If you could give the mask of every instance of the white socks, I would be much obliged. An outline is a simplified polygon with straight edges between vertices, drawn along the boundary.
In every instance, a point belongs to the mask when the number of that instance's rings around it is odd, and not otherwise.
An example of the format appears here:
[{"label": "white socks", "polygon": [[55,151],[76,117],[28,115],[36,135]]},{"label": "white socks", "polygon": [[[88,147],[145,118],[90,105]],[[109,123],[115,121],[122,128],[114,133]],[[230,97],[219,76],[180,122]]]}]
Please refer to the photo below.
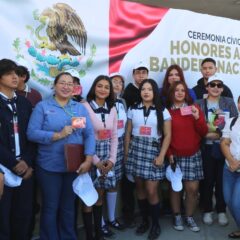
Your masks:
[{"label": "white socks", "polygon": [[115,220],[115,212],[117,197],[117,192],[107,192],[106,195],[107,204],[108,216],[109,221],[111,222]]}]

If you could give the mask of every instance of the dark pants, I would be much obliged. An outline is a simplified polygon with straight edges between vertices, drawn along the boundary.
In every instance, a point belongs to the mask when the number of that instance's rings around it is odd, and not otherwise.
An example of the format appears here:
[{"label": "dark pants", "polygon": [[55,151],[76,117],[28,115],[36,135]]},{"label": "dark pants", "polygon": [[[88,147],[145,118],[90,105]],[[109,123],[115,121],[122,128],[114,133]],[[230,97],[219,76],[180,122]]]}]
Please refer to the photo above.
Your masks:
[{"label": "dark pants", "polygon": [[57,240],[61,239],[70,240],[76,240],[75,221],[75,195],[72,188],[72,184],[73,180],[77,177],[77,173],[65,173],[53,172],[47,171],[37,166],[36,174],[39,186],[41,191],[42,201],[40,225],[40,240]]},{"label": "dark pants", "polygon": [[122,187],[121,191],[122,199],[122,205],[123,217],[128,220],[133,220],[134,216],[135,206],[135,197],[134,193],[135,187],[135,183],[132,182],[127,179],[125,175],[124,174],[122,181]]},{"label": "dark pants", "polygon": [[206,143],[202,151],[203,164],[204,178],[201,183],[201,190],[200,190],[202,206],[204,212],[210,212],[213,210],[212,201],[214,186],[215,188],[215,192],[216,204],[215,208],[218,213],[227,211],[226,210],[226,205],[224,200],[223,191],[223,174],[224,158],[217,158],[213,157],[211,153],[212,151],[212,145],[207,145]]},{"label": "dark pants", "polygon": [[29,240],[29,232],[32,215],[33,187],[33,179],[31,178],[27,180],[23,180],[19,187],[12,188],[5,186],[4,189],[4,193],[2,198],[0,201],[0,240]]}]

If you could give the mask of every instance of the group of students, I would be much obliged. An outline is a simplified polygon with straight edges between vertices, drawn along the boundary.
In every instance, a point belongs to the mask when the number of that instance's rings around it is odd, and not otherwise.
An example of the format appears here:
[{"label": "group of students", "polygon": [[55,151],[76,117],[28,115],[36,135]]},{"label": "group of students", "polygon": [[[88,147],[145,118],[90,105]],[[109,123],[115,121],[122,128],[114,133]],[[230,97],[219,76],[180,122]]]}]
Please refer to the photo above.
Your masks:
[{"label": "group of students", "polygon": [[[161,90],[154,80],[148,78],[148,67],[141,61],[133,67],[133,82],[124,89],[124,77],[119,73],[113,73],[109,76],[99,75],[94,81],[84,101],[81,97],[73,96],[74,85],[79,84],[74,77],[74,71],[61,72],[54,80],[54,95],[33,106],[22,95],[14,93],[19,84],[16,62],[6,59],[0,60],[0,163],[17,175],[23,178],[22,184],[16,188],[5,186],[3,195],[1,196],[4,178],[0,172],[0,239],[29,239],[32,216],[33,188],[35,175],[41,194],[40,239],[77,239],[76,226],[75,195],[72,188],[72,182],[80,174],[89,172],[98,194],[98,201],[91,207],[83,204],[82,213],[87,240],[102,240],[109,235],[109,230],[106,226],[120,230],[125,227],[134,225],[134,185],[136,189],[137,200],[142,222],[136,227],[136,235],[142,235],[150,229],[147,239],[152,240],[157,239],[161,232],[159,221],[160,203],[158,192],[160,180],[165,180],[167,165],[175,166],[181,170],[185,196],[185,221],[190,230],[198,233],[200,229],[193,217],[194,211],[198,201],[198,195],[200,191],[200,203],[203,210],[203,221],[207,224],[213,223],[213,213],[212,198],[215,187],[216,205],[219,224],[226,225],[228,222],[224,197],[238,225],[240,222],[235,210],[237,206],[237,190],[228,189],[228,184],[237,181],[240,167],[237,148],[234,156],[231,151],[232,136],[238,145],[237,133],[234,137],[228,123],[224,127],[226,119],[239,116],[230,91],[223,83],[223,79],[216,76],[216,62],[210,58],[202,61],[201,69],[203,76],[193,90],[187,87],[182,69],[177,65],[168,67]],[[85,161],[81,164],[76,172],[67,172],[64,156],[64,146],[69,143],[84,144]],[[184,227],[181,206],[183,194],[169,186],[174,229],[182,231]],[[119,222],[115,216],[118,186],[121,181],[121,185],[124,223]],[[71,124],[74,117],[85,118],[85,124],[77,129]],[[224,167],[224,158],[220,149],[220,140],[222,136],[223,152],[229,162],[228,167]],[[108,221],[103,218],[103,208],[104,198],[106,202]],[[240,233],[235,232],[229,235],[235,237]],[[234,128],[239,127],[238,121]]]}]

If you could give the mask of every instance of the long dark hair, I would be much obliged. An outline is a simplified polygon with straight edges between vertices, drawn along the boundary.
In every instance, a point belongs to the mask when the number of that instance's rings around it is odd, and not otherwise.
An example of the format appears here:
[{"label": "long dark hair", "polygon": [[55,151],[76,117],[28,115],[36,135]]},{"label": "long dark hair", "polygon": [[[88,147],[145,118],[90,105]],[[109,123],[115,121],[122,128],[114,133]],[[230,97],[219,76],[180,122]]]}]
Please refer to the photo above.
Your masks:
[{"label": "long dark hair", "polygon": [[163,131],[163,121],[164,123],[163,116],[163,109],[164,109],[161,103],[161,98],[159,92],[158,86],[156,82],[152,79],[146,79],[142,81],[139,87],[139,100],[137,103],[137,105],[141,103],[142,102],[141,93],[142,88],[145,83],[149,83],[152,87],[153,93],[153,104],[155,105],[157,117],[157,126],[158,132],[160,135]]},{"label": "long dark hair", "polygon": [[109,84],[110,88],[110,92],[108,98],[107,96],[106,100],[105,100],[108,107],[110,110],[114,105],[114,93],[112,83],[109,77],[105,75],[99,75],[94,81],[87,95],[87,101],[90,102],[96,99],[95,89],[98,82],[102,80],[106,80]]},{"label": "long dark hair", "polygon": [[174,103],[175,97],[175,92],[178,85],[183,85],[185,92],[185,99],[184,99],[187,104],[187,105],[191,105],[193,102],[193,101],[189,94],[188,88],[185,82],[181,81],[176,81],[178,82],[174,82],[170,87],[167,95],[166,103],[166,107],[169,108],[171,108]]},{"label": "long dark hair", "polygon": [[174,65],[169,66],[167,70],[164,78],[162,87],[162,91],[161,95],[166,98],[167,98],[168,91],[170,87],[170,85],[168,81],[168,78],[170,73],[173,69],[177,70],[178,73],[180,78],[180,81],[186,83],[183,72],[182,68],[178,65],[176,64],[172,64]]}]

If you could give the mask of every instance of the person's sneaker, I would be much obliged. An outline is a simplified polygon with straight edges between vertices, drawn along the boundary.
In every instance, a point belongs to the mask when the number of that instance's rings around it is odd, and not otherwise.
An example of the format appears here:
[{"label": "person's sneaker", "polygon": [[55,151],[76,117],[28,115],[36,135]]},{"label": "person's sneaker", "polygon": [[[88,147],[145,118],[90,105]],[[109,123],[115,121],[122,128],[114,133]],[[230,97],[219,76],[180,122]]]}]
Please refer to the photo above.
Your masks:
[{"label": "person's sneaker", "polygon": [[114,236],[115,233],[112,231],[111,232],[111,228],[110,230],[106,224],[103,226],[102,227],[101,231],[102,229],[102,235],[107,238]]},{"label": "person's sneaker", "polygon": [[196,223],[192,216],[187,216],[186,219],[186,223],[188,227],[191,231],[196,232],[200,231],[200,229]]},{"label": "person's sneaker", "polygon": [[137,227],[136,231],[136,235],[141,235],[147,232],[149,228],[149,222],[148,221],[144,221]]},{"label": "person's sneaker", "polygon": [[125,225],[121,223],[116,219],[115,220],[111,222],[109,220],[108,224],[109,226],[115,229],[120,230],[124,230],[125,229]]},{"label": "person's sneaker", "polygon": [[148,236],[148,240],[154,240],[158,239],[159,235],[160,237],[161,230],[160,225],[153,225],[151,228],[151,229]]},{"label": "person's sneaker", "polygon": [[205,212],[203,215],[203,223],[209,225],[211,225],[213,222],[213,212]]},{"label": "person's sneaker", "polygon": [[218,221],[219,225],[224,226],[226,226],[229,222],[229,221],[225,212],[221,212],[223,213],[218,213]]},{"label": "person's sneaker", "polygon": [[182,218],[180,214],[178,214],[174,216],[173,219],[173,227],[175,230],[182,231],[184,230],[183,222]]}]

